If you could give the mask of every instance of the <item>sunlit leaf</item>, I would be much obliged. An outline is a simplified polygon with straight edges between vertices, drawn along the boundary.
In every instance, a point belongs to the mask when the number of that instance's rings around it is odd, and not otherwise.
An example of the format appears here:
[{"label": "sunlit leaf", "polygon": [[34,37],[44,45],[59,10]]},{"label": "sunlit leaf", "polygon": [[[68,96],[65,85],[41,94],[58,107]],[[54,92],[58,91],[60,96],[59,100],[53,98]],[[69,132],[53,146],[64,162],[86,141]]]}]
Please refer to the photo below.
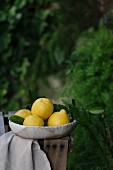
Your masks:
[{"label": "sunlit leaf", "polygon": [[88,110],[86,111],[88,111],[92,114],[102,114],[104,111],[104,109],[100,107],[94,107],[96,108],[92,108]]}]

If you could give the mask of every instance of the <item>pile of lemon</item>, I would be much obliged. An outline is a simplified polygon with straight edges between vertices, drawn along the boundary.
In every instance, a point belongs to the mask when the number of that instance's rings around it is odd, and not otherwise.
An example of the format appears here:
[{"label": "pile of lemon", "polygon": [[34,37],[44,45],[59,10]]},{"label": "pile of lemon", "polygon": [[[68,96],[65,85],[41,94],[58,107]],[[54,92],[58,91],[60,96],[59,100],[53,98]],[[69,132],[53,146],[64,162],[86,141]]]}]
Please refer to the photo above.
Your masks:
[{"label": "pile of lemon", "polygon": [[54,112],[54,106],[51,100],[47,98],[38,98],[37,101],[36,99],[32,105],[31,110],[25,109],[18,110],[15,114],[16,115],[13,115],[8,119],[15,122],[14,119],[22,121],[21,125],[22,124],[26,126],[58,126],[70,123],[70,118],[65,109],[61,109],[60,111]]}]

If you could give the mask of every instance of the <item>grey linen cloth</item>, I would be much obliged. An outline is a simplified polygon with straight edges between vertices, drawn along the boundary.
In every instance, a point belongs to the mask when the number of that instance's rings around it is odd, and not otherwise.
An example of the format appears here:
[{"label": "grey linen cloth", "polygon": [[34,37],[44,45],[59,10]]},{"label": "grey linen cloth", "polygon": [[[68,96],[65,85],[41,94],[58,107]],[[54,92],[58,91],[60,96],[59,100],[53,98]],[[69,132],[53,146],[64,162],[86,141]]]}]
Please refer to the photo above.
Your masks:
[{"label": "grey linen cloth", "polygon": [[25,139],[15,135],[11,130],[10,132],[9,132],[5,134],[0,137],[0,170],[51,170],[50,164],[47,158],[45,153],[41,150],[37,140],[27,139]]}]

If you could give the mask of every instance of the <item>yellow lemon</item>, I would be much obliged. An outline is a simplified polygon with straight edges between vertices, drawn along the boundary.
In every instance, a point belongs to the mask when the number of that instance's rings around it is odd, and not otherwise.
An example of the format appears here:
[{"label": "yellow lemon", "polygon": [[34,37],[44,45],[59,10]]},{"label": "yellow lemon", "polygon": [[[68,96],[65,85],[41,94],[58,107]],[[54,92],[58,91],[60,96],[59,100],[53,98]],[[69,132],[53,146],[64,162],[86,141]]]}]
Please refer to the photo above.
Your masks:
[{"label": "yellow lemon", "polygon": [[44,126],[44,122],[43,119],[36,115],[30,115],[26,117],[23,123],[23,125],[28,126]]},{"label": "yellow lemon", "polygon": [[63,109],[59,112],[55,112],[49,117],[48,122],[48,126],[58,126],[70,123],[70,118],[67,113],[66,110]]},{"label": "yellow lemon", "polygon": [[15,114],[16,115],[24,118],[24,120],[27,116],[31,115],[31,111],[27,109],[20,109],[22,110],[18,110]]},{"label": "yellow lemon", "polygon": [[33,115],[37,115],[43,119],[44,120],[48,119],[53,112],[54,108],[53,104],[50,99],[46,98],[40,98],[36,100],[33,104],[31,110]]}]

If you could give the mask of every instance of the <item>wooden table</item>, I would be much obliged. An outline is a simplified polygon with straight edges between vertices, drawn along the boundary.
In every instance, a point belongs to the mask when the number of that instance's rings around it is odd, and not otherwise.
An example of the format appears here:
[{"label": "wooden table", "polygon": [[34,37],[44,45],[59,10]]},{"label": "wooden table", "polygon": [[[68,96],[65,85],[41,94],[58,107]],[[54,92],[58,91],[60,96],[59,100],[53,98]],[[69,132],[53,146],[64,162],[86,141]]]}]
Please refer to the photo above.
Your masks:
[{"label": "wooden table", "polygon": [[[39,139],[39,140],[37,139],[41,147],[41,148],[46,154],[50,163],[52,170],[66,170],[67,159],[68,153],[71,149],[72,147],[71,138],[68,136],[65,137],[56,139]],[[10,131],[10,128],[8,124],[8,116],[9,116],[15,113],[15,111],[10,111],[6,114],[2,114],[4,113],[0,112],[0,136],[9,131]]]}]

